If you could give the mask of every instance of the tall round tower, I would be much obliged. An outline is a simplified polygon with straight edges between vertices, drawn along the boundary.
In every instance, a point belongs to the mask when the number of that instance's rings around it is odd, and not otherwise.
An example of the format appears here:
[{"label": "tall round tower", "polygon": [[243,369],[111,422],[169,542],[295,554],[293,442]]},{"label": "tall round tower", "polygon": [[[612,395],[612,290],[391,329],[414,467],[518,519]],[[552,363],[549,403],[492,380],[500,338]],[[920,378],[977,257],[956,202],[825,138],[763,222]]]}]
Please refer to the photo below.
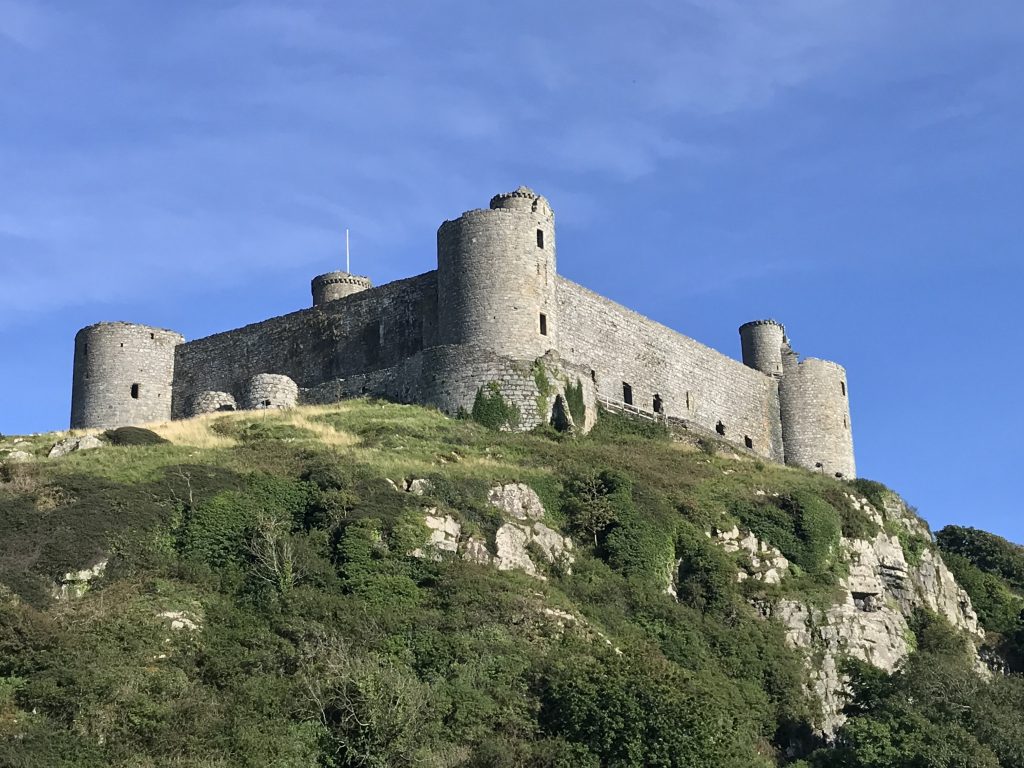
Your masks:
[{"label": "tall round tower", "polygon": [[744,364],[771,376],[779,377],[783,374],[782,357],[782,350],[785,340],[785,330],[783,324],[771,319],[747,322],[739,328],[742,352],[742,360]]},{"label": "tall round tower", "polygon": [[454,221],[445,221],[438,230],[438,283],[439,335],[441,344],[475,344],[509,357],[532,360],[557,347],[558,325],[555,288],[556,260],[554,215],[546,199],[524,186],[512,192],[496,195],[490,202],[490,209],[469,211]]},{"label": "tall round tower", "polygon": [[106,428],[169,420],[171,416],[171,395],[174,370],[175,348],[185,340],[181,335],[172,331],[142,325],[120,322],[94,324],[79,331],[75,339],[71,423],[72,428]]},{"label": "tall round tower", "polygon": [[810,358],[788,367],[779,385],[783,437],[786,464],[847,478],[856,476],[846,373],[843,367],[833,362]]},{"label": "tall round tower", "polygon": [[337,300],[368,289],[373,285],[368,277],[355,275],[341,271],[324,273],[312,279],[311,286],[314,306]]}]

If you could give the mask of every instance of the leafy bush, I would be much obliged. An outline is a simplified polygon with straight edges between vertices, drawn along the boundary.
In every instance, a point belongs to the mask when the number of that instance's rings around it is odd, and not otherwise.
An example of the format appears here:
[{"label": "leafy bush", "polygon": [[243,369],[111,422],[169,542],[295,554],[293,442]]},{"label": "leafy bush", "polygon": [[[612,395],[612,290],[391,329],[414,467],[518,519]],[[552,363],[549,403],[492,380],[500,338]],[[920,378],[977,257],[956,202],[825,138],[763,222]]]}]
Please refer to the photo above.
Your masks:
[{"label": "leafy bush", "polygon": [[849,481],[850,486],[865,498],[880,512],[884,507],[886,498],[893,493],[887,486],[879,482],[865,478],[857,478]]},{"label": "leafy bush", "polygon": [[571,382],[567,382],[565,388],[565,398],[571,415],[575,423],[581,426],[585,423],[586,415],[586,410],[582,382],[577,378],[575,385]]},{"label": "leafy bush", "polygon": [[120,427],[115,429],[108,430],[103,433],[103,437],[113,445],[122,446],[142,446],[164,444],[170,442],[150,430],[138,427]]},{"label": "leafy bush", "polygon": [[999,536],[970,527],[948,526],[938,532],[936,539],[941,551],[955,553],[965,558],[982,571],[996,575],[1006,580],[1015,588],[1024,590],[1024,548],[1014,544]]},{"label": "leafy bush", "polygon": [[500,388],[497,382],[491,382],[478,389],[471,412],[471,419],[492,430],[513,430],[519,426],[521,415],[519,409],[515,404],[505,400],[501,393]]},{"label": "leafy bush", "polygon": [[795,490],[790,494],[771,501],[742,502],[735,505],[732,510],[746,528],[750,530],[759,538],[775,546],[791,561],[810,574],[822,575],[833,566],[841,532],[840,516],[837,510],[825,500],[804,490]]}]

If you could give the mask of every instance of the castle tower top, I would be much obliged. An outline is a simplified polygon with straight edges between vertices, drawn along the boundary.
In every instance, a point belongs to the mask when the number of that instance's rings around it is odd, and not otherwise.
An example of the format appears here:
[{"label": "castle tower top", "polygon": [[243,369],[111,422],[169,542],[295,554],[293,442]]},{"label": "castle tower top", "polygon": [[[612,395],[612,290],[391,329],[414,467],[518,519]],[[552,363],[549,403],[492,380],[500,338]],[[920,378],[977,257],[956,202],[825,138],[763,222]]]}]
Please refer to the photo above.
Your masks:
[{"label": "castle tower top", "polygon": [[549,203],[545,197],[539,195],[530,188],[525,186],[520,186],[515,191],[495,195],[490,202],[489,209],[502,209],[528,211],[551,217],[553,213]]}]

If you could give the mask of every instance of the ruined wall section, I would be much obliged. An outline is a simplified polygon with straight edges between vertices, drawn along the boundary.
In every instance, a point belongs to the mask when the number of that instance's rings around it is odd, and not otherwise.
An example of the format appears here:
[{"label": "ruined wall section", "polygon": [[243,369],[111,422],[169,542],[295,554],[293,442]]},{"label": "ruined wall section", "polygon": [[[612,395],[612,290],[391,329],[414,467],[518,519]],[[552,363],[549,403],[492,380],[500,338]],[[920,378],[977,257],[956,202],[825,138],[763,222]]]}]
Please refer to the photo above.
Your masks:
[{"label": "ruined wall section", "polygon": [[624,382],[631,387],[633,404],[644,410],[654,411],[655,395],[659,396],[664,414],[693,422],[699,426],[717,432],[740,446],[748,440],[754,454],[779,462],[784,458],[778,389],[776,380],[566,279],[558,277],[557,293],[560,319],[560,351],[563,359],[592,368],[598,395],[616,401],[624,401]]},{"label": "ruined wall section", "polygon": [[288,375],[301,388],[308,388],[349,375],[390,368],[435,342],[437,309],[436,272],[429,272],[412,278],[396,281],[311,308],[183,344],[176,352],[173,400],[174,417],[188,417],[196,394],[206,391],[228,392],[240,403],[245,402],[247,382],[260,373]]},{"label": "ruined wall section", "polygon": [[82,329],[76,334],[73,373],[71,428],[106,428],[169,420],[171,416],[172,384],[175,350],[185,339],[178,333],[148,326],[123,322],[98,323]]},{"label": "ruined wall section", "polygon": [[785,446],[785,460],[787,464],[833,475],[837,473],[847,478],[856,477],[846,373],[843,367],[833,362],[810,358],[796,364],[789,365],[780,385],[781,413]]}]

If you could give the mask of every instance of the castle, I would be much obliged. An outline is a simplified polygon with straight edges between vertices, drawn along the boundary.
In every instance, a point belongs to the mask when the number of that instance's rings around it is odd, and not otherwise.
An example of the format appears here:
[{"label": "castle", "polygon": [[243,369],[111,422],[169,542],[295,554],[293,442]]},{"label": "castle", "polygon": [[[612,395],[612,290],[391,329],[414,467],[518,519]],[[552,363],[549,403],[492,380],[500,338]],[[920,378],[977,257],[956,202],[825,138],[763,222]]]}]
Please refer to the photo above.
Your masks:
[{"label": "castle", "polygon": [[[599,405],[631,411],[729,440],[739,449],[765,459],[849,478],[855,474],[846,374],[839,364],[811,358],[801,361],[791,348],[783,326],[774,320],[757,320],[740,326],[741,363],[561,277],[557,274],[554,214],[547,200],[525,187],[493,197],[488,208],[469,211],[437,230],[437,270],[374,288],[368,278],[335,271],[312,279],[313,307],[190,342],[175,332],[131,323],[101,323],[81,329],[75,339],[71,428],[110,427],[176,419],[219,410],[289,407],[298,403],[326,403],[363,395],[435,406],[448,413],[470,411],[484,392],[517,407],[521,429],[554,419],[576,419],[578,427],[589,430]],[[582,413],[568,413],[567,399],[583,403]]]}]

